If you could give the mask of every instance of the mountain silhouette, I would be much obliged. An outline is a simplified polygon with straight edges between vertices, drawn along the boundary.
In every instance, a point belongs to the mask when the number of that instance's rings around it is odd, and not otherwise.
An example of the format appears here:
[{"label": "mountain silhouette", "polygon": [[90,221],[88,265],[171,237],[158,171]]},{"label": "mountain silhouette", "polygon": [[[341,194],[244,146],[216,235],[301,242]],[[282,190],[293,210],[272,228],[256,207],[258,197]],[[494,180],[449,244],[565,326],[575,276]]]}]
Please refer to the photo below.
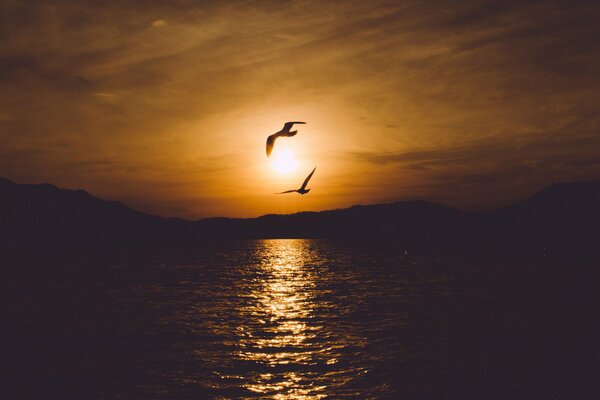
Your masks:
[{"label": "mountain silhouette", "polygon": [[50,184],[24,185],[16,184],[6,179],[0,178],[0,239],[4,245],[26,245],[61,246],[67,244],[76,247],[81,246],[128,245],[132,243],[163,239],[176,232],[181,231],[185,221],[174,219],[166,219],[141,212],[127,207],[119,202],[102,200],[82,190],[65,190]]},{"label": "mountain silhouette", "polygon": [[51,247],[92,248],[107,249],[158,242],[162,243],[203,240],[245,238],[355,238],[378,241],[394,241],[400,250],[422,253],[483,252],[494,251],[542,253],[592,251],[600,238],[600,182],[580,182],[555,184],[512,206],[489,212],[469,212],[423,201],[413,201],[350,207],[345,209],[284,215],[266,215],[256,218],[210,218],[194,221],[158,217],[132,209],[118,202],[101,200],[82,190],[65,190],[49,184],[22,185],[0,178],[0,238],[3,245],[25,248],[36,245]]},{"label": "mountain silhouette", "polygon": [[492,220],[489,224],[499,235],[499,242],[510,243],[514,247],[527,247],[540,249],[544,252],[564,251],[568,250],[572,252],[594,250],[600,238],[600,182],[574,182],[570,183],[556,183],[546,188],[527,199],[516,204],[489,214]]}]

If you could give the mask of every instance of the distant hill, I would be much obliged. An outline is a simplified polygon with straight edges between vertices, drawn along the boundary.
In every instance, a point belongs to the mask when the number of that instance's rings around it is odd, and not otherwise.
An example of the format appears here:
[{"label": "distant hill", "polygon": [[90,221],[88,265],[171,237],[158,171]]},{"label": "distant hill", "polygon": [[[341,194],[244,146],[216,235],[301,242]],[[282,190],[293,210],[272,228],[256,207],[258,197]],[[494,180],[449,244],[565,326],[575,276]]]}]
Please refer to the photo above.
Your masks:
[{"label": "distant hill", "polygon": [[512,206],[490,213],[491,220],[490,224],[499,235],[499,242],[508,243],[513,247],[530,248],[543,248],[546,252],[561,250],[574,252],[591,250],[595,252],[600,242],[600,182],[575,182],[571,183],[558,183],[544,189],[531,197]]},{"label": "distant hill", "polygon": [[252,219],[229,219],[221,218],[202,220],[195,223],[196,232],[201,235],[210,234],[225,237],[296,238],[366,238],[380,240],[392,238],[399,240],[407,247],[420,247],[424,243],[442,243],[461,227],[461,223],[468,214],[445,206],[421,201],[413,201],[365,206],[355,206],[345,209],[316,212],[304,212],[287,215],[267,215]]},{"label": "distant hill", "polygon": [[178,231],[187,222],[176,220],[168,220],[131,209],[119,202],[102,200],[82,190],[65,190],[49,184],[27,185],[16,184],[8,180],[0,178],[0,239],[3,243],[28,244],[39,244],[48,246],[70,244],[75,246],[87,244],[100,246],[108,244],[127,243],[166,238],[168,234]]},{"label": "distant hill", "polygon": [[555,184],[519,203],[496,211],[483,213],[467,212],[428,202],[416,201],[362,206],[319,212],[304,212],[287,215],[267,215],[252,219],[212,218],[192,222],[176,219],[166,219],[137,211],[117,202],[101,200],[81,190],[64,190],[48,184],[22,185],[0,178],[0,238],[3,244],[61,246],[124,247],[152,242],[191,241],[225,238],[355,238],[383,241],[394,241],[399,248],[421,253],[434,252],[484,252],[494,250],[527,252],[574,251],[593,249],[600,238],[600,182],[580,182]]},{"label": "distant hill", "polygon": [[600,182],[574,182],[572,183],[557,183],[550,186],[537,193],[531,197],[512,206],[506,208],[503,212],[521,216],[527,216],[536,219],[542,219],[548,221],[554,221],[565,217],[581,219],[596,218],[600,218]]}]

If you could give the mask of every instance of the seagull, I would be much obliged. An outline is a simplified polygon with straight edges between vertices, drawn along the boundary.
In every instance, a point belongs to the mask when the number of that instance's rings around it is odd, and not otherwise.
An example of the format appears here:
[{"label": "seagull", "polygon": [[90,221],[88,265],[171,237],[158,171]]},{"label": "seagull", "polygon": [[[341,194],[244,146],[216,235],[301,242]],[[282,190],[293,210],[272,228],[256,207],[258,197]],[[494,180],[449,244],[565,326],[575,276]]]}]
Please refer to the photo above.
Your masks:
[{"label": "seagull", "polygon": [[293,190],[283,191],[285,192],[275,193],[276,194],[284,194],[288,193],[297,192],[303,195],[309,192],[312,189],[306,189],[306,187],[309,181],[313,175],[316,169],[316,166],[312,171],[307,177],[304,181],[301,187],[301,188]]},{"label": "seagull", "polygon": [[276,133],[269,136],[266,143],[266,151],[267,157],[269,157],[273,149],[276,139],[280,137],[291,137],[296,135],[298,131],[290,131],[290,130],[294,124],[305,124],[305,122],[293,121],[295,122],[285,122],[283,129]]}]

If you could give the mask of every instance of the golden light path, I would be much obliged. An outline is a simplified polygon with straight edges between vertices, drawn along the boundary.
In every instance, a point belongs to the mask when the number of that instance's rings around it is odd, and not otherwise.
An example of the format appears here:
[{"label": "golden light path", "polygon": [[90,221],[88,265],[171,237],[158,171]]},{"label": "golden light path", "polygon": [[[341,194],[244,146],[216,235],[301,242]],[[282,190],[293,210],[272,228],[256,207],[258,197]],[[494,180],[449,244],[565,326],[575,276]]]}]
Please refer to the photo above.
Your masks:
[{"label": "golden light path", "polygon": [[[261,261],[255,284],[242,313],[254,319],[254,326],[247,326],[241,337],[237,357],[242,360],[253,362],[264,368],[245,381],[244,387],[262,398],[298,400],[325,398],[329,388],[318,378],[318,371],[331,366],[338,362],[336,351],[344,345],[331,338],[326,332],[321,332],[324,327],[314,312],[328,308],[327,302],[316,301],[315,296],[317,292],[316,284],[319,279],[314,265],[309,265],[310,256],[307,241],[299,240],[265,240],[257,250],[257,256]],[[328,336],[324,343],[319,342],[318,337]]]},{"label": "golden light path", "polygon": [[[265,250],[270,253],[265,259],[269,260],[269,264],[263,264],[266,274],[253,296],[257,300],[251,307],[251,312],[259,317],[266,318],[262,322],[268,327],[265,332],[272,333],[272,337],[249,337],[249,344],[255,351],[243,351],[238,355],[243,359],[264,362],[272,366],[301,362],[310,362],[313,355],[310,351],[304,351],[303,346],[309,339],[314,337],[318,328],[308,326],[305,321],[310,317],[311,310],[317,307],[312,302],[311,296],[315,278],[310,271],[303,268],[304,261],[301,241],[267,241]],[[299,387],[301,379],[295,372],[286,372],[282,380],[272,381],[273,373],[260,374],[256,382],[248,384],[246,388],[253,392],[266,394],[276,392],[273,397],[277,399],[300,399],[325,397],[320,392],[324,387],[313,386]]]}]

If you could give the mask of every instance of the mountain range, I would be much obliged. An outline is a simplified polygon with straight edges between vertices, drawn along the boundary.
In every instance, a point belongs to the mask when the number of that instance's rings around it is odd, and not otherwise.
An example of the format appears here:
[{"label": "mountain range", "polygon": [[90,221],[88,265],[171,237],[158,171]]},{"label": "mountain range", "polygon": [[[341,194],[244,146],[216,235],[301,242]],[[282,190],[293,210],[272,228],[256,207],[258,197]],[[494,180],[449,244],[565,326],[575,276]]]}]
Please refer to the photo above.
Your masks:
[{"label": "mountain range", "polygon": [[14,248],[98,248],[105,249],[161,243],[173,243],[242,238],[318,238],[392,241],[399,249],[419,253],[460,253],[496,251],[545,253],[560,252],[593,252],[600,238],[600,182],[557,183],[514,205],[489,212],[468,212],[425,201],[413,201],[350,207],[345,209],[284,215],[266,215],[256,218],[213,218],[191,221],[173,218],[168,219],[140,212],[118,202],[102,200],[82,190],[65,190],[49,184],[19,184],[0,178],[0,242],[3,247]]}]

